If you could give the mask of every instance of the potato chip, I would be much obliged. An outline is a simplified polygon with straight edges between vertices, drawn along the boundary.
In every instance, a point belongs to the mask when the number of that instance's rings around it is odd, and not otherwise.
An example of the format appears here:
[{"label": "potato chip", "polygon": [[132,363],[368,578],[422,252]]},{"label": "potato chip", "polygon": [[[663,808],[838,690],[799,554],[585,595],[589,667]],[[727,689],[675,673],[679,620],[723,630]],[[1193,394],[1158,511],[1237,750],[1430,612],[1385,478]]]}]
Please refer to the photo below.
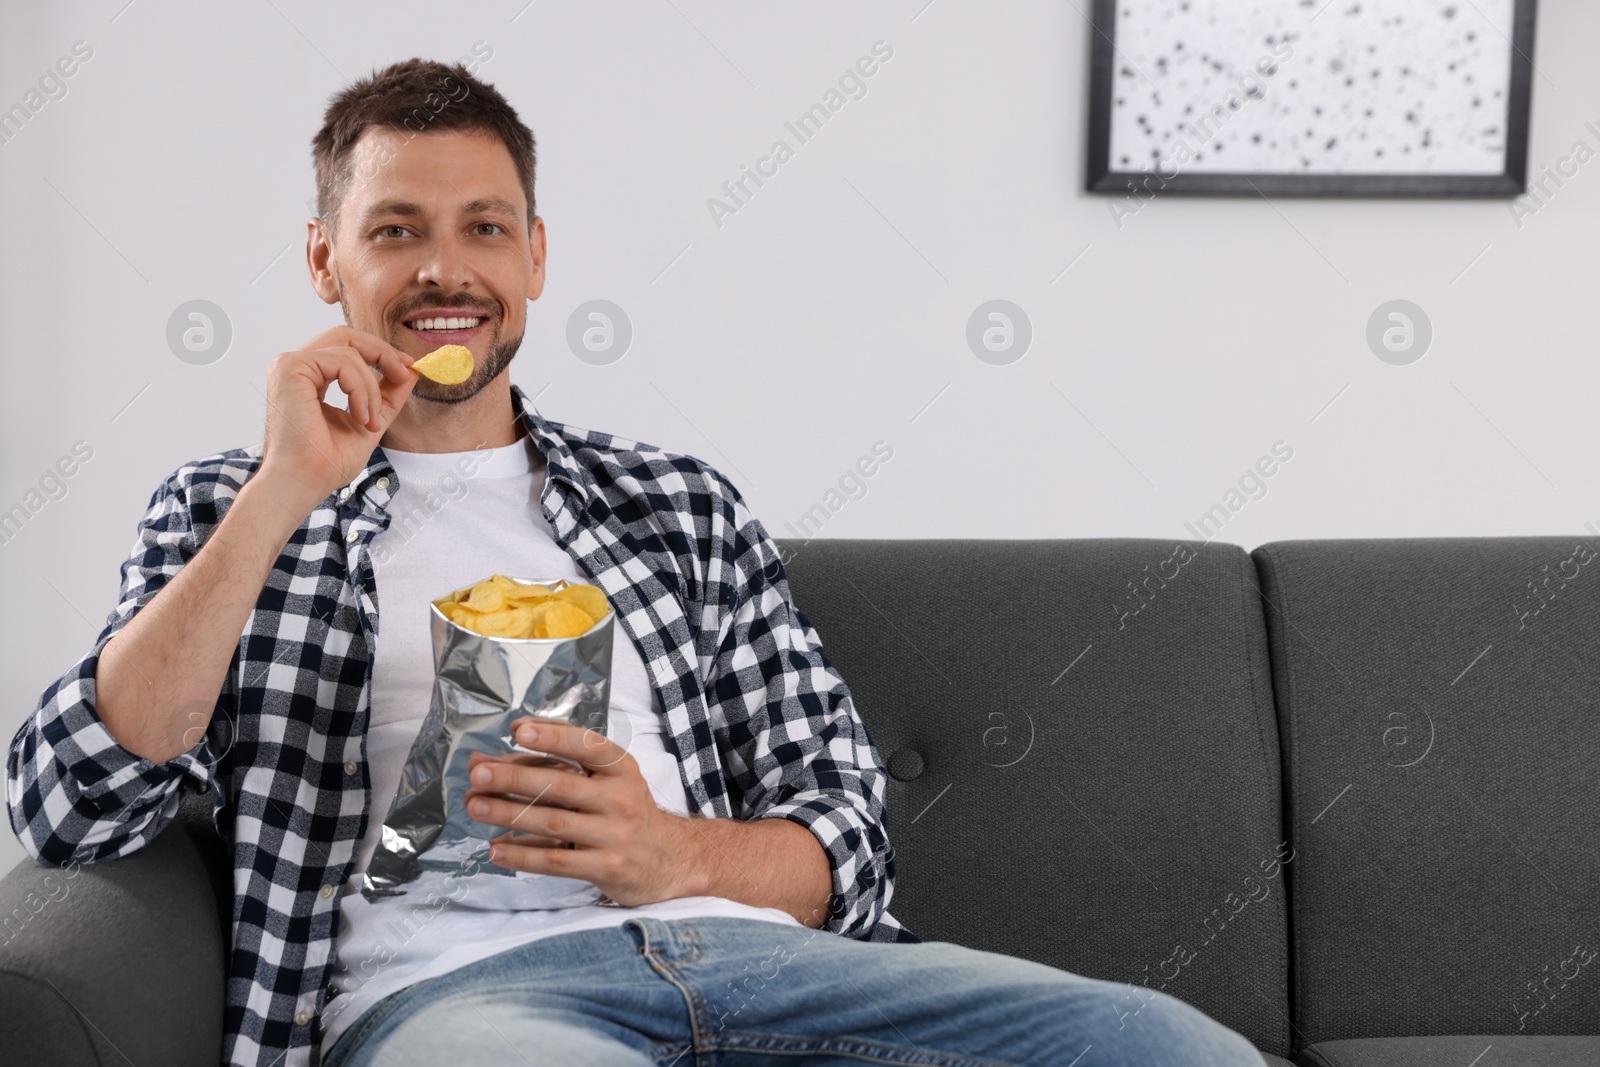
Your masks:
[{"label": "potato chip", "polygon": [[505,600],[505,591],[489,579],[473,587],[468,597],[462,602],[473,611],[482,612],[493,612],[503,610],[507,607]]},{"label": "potato chip", "polygon": [[467,380],[473,372],[474,358],[470,349],[462,345],[448,344],[438,348],[412,363],[411,370],[442,384],[458,384]]},{"label": "potato chip", "polygon": [[549,598],[553,594],[547,586],[540,584],[528,584],[514,583],[513,587],[504,591],[507,600],[524,602]]},{"label": "potato chip", "polygon": [[554,594],[557,598],[568,601],[580,608],[595,620],[603,618],[609,610],[607,599],[603,591],[596,586],[584,584],[568,585]]},{"label": "potato chip", "polygon": [[507,638],[526,638],[530,636],[533,624],[533,607],[515,607],[507,610],[485,613],[474,620],[468,627],[483,635]]},{"label": "potato chip", "polygon": [[473,612],[461,604],[446,601],[438,603],[439,610],[448,618],[458,623],[465,624],[463,616],[467,619],[476,617],[477,613]]},{"label": "potato chip", "polygon": [[552,599],[527,609],[536,613],[533,628],[534,636],[549,638],[567,638],[579,636],[588,631],[597,621],[582,609],[564,600]]}]

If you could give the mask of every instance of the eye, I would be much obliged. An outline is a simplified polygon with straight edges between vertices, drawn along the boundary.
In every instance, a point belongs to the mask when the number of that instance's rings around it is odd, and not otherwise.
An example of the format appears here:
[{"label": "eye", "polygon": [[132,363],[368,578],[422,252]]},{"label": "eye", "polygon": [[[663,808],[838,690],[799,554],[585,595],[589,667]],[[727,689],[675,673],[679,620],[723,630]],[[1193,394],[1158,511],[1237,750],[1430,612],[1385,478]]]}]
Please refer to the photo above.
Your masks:
[{"label": "eye", "polygon": [[404,232],[407,228],[398,224],[393,224],[381,228],[379,232],[381,236],[390,236],[389,231],[397,230]]},{"label": "eye", "polygon": [[495,236],[501,233],[505,232],[503,228],[497,224],[488,222],[478,223],[475,229],[480,229],[483,227],[492,227],[497,233],[488,235],[491,236]]}]

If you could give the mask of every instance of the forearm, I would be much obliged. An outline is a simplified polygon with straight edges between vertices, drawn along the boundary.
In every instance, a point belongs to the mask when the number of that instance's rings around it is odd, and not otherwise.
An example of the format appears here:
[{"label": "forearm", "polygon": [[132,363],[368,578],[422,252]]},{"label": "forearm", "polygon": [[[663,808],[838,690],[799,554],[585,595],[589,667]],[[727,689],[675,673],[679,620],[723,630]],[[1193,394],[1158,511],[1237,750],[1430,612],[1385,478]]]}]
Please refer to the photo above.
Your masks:
[{"label": "forearm", "polygon": [[238,640],[278,555],[307,513],[296,515],[300,505],[273,485],[253,479],[243,486],[226,515],[202,549],[104,646],[95,668],[96,713],[123,748],[159,764],[190,750],[205,733]]},{"label": "forearm", "polygon": [[827,919],[832,898],[832,872],[827,855],[813,833],[796,822],[780,817],[742,821],[729,818],[681,818],[686,828],[688,883],[678,896],[712,895],[759,907],[772,907],[785,911],[807,927],[820,928]]}]

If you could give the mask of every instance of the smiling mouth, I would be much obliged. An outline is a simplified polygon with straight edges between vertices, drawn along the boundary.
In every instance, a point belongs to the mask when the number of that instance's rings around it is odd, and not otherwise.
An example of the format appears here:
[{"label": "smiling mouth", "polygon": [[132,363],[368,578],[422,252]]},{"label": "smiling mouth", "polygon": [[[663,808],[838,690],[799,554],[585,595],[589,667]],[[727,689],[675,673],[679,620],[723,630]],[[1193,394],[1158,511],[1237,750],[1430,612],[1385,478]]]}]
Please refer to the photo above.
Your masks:
[{"label": "smiling mouth", "polygon": [[406,329],[432,344],[439,345],[452,343],[465,344],[479,332],[489,321],[487,316],[472,315],[468,316],[432,316],[403,323]]}]

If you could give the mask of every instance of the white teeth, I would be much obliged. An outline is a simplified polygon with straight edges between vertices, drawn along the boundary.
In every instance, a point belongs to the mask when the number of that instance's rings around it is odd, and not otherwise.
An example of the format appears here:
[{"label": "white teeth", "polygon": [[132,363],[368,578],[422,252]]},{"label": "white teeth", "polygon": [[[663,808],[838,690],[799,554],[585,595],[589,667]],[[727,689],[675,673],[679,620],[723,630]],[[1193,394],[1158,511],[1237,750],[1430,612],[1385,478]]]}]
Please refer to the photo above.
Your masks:
[{"label": "white teeth", "polygon": [[484,320],[480,317],[452,318],[434,317],[409,323],[410,328],[421,330],[448,330],[473,328]]}]

